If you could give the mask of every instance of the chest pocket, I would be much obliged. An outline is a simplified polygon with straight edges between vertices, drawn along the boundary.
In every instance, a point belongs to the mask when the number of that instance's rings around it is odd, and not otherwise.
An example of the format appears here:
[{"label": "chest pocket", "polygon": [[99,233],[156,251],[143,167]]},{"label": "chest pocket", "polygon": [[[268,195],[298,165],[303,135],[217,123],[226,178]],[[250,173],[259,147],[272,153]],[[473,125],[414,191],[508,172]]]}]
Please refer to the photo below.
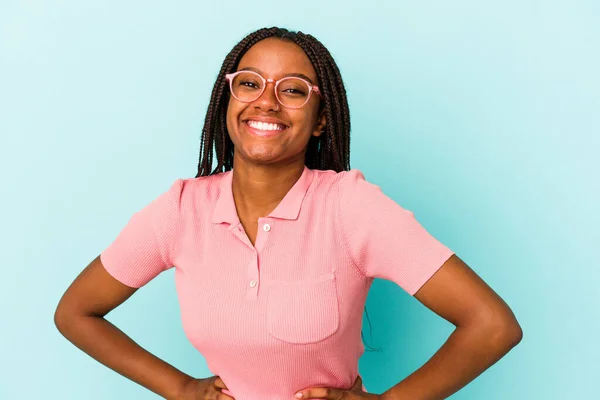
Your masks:
[{"label": "chest pocket", "polygon": [[266,315],[267,319],[267,329],[270,335],[278,339],[289,343],[302,344],[318,342],[334,334],[339,329],[339,307],[335,275],[333,271],[315,278],[298,281],[288,281],[274,280],[270,281]]}]

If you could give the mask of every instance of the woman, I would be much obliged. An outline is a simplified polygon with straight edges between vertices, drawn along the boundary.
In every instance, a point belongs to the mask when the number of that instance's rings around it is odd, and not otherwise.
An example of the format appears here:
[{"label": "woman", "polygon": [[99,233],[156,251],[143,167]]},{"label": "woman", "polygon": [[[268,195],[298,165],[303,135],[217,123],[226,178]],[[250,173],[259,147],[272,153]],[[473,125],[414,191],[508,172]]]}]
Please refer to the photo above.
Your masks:
[{"label": "woman", "polygon": [[[194,179],[178,179],[166,191],[132,217],[117,237],[71,284],[58,305],[54,319],[60,332],[82,350],[114,370],[168,399],[271,399],[443,399],[460,389],[509,351],[522,337],[521,329],[509,307],[467,265],[419,224],[412,213],[398,205],[356,170],[349,170],[349,113],[345,90],[338,68],[327,49],[312,36],[277,28],[265,28],[248,35],[226,56],[213,90],[203,130],[198,173]],[[390,279],[457,328],[427,363],[383,394],[368,393],[358,374],[358,360],[364,349],[360,337],[362,310],[373,278]],[[192,343],[204,356],[215,377],[194,379],[144,350],[103,317],[158,274],[174,266],[184,330]],[[218,161],[211,172],[213,150]]]}]

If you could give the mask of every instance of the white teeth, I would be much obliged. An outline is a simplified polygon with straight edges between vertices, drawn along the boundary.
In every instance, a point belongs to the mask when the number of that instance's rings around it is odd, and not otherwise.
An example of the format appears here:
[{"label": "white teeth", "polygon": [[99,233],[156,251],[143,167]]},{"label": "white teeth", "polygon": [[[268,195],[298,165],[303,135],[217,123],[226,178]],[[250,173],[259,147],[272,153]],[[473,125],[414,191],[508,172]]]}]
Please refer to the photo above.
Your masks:
[{"label": "white teeth", "polygon": [[268,131],[277,130],[281,130],[286,129],[281,125],[277,124],[267,123],[249,120],[250,121],[247,121],[248,125],[256,129],[263,130],[270,130]]}]

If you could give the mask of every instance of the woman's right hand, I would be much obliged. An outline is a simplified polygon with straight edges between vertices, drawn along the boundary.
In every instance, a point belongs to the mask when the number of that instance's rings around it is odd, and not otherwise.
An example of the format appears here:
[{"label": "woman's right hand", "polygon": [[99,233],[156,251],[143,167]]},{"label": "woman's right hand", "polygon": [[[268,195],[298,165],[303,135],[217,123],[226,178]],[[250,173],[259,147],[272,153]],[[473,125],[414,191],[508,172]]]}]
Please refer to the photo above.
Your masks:
[{"label": "woman's right hand", "polygon": [[181,394],[177,400],[235,400],[234,398],[222,392],[222,389],[227,389],[226,385],[219,376],[210,376],[212,377],[197,379],[193,379],[187,382]]}]

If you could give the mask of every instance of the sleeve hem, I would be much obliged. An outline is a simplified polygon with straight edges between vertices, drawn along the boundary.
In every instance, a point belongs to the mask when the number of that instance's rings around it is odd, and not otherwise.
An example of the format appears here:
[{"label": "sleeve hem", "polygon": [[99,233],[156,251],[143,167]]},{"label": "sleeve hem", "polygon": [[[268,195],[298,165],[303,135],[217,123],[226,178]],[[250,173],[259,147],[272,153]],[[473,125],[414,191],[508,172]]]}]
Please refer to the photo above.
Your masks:
[{"label": "sleeve hem", "polygon": [[102,265],[109,275],[111,275],[114,279],[127,286],[134,289],[138,289],[142,286],[135,282],[127,279],[122,276],[117,275],[117,273],[113,270],[112,270],[110,262],[106,263],[104,259],[104,253],[100,253],[100,260]]},{"label": "sleeve hem", "polygon": [[427,274],[423,274],[418,281],[412,284],[411,287],[406,290],[409,295],[414,297],[414,296],[435,274],[445,263],[455,252],[448,248],[447,251],[441,254],[438,262],[432,264],[432,267],[429,269]]}]

